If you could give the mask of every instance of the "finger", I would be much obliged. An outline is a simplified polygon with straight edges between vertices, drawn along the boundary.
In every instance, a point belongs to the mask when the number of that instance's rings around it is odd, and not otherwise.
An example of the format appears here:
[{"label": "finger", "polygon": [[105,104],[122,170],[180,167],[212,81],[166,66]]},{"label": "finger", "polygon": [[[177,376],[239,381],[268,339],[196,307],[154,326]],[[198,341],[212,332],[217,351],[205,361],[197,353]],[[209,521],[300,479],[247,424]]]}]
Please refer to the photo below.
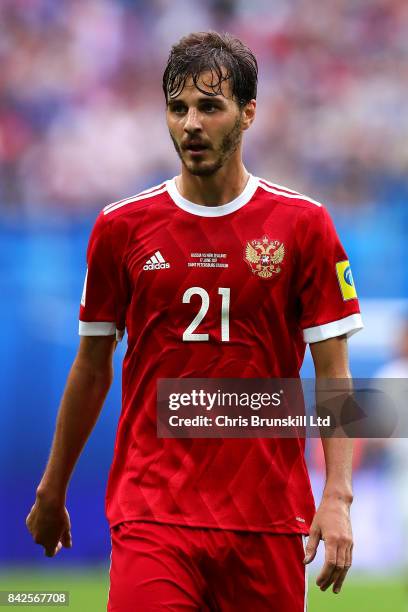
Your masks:
[{"label": "finger", "polygon": [[306,547],[305,553],[304,564],[308,564],[315,558],[317,550],[320,540],[320,530],[311,530]]},{"label": "finger", "polygon": [[316,580],[317,586],[324,590],[325,585],[332,575],[336,567],[337,559],[337,547],[334,541],[325,541],[325,561],[322,569]]},{"label": "finger", "polygon": [[329,577],[320,587],[321,591],[326,591],[330,586],[332,584],[338,579],[344,570],[344,567],[340,567],[336,566]]},{"label": "finger", "polygon": [[26,518],[25,523],[30,532],[31,530],[32,514],[34,506],[33,506],[30,511]]},{"label": "finger", "polygon": [[333,591],[336,595],[337,594],[341,591],[342,586],[347,575],[349,568],[347,567],[346,566],[336,579],[333,585]]},{"label": "finger", "polygon": [[345,543],[340,544],[336,543],[335,545],[336,549],[336,561],[335,566],[330,576],[322,583],[320,585],[321,590],[324,591],[333,583],[337,580],[344,570],[346,562],[346,558],[348,545]]},{"label": "finger", "polygon": [[333,587],[333,592],[337,594],[341,591],[342,586],[352,563],[352,545],[347,548],[345,564],[344,569],[337,578],[334,582]]},{"label": "finger", "polygon": [[64,547],[67,548],[71,548],[72,546],[72,538],[71,534],[70,529],[66,529],[63,533],[61,538],[61,542]]},{"label": "finger", "polygon": [[62,545],[61,541],[59,541],[54,551],[54,555],[55,555],[62,549]]},{"label": "finger", "polygon": [[47,544],[43,544],[45,551],[45,555],[48,557],[52,557],[57,553],[59,549],[58,546],[60,543],[57,539],[56,543],[54,542],[50,543],[49,541]]}]

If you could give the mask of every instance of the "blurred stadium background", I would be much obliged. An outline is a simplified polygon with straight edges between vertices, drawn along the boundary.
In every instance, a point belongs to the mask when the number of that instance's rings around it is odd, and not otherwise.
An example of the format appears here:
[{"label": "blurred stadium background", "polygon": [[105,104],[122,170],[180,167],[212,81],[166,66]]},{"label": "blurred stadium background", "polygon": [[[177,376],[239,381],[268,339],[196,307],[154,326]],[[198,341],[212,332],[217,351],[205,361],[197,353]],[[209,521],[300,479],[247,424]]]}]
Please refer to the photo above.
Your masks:
[{"label": "blurred stadium background", "polygon": [[[0,354],[2,407],[0,414],[2,437],[0,448],[0,589],[70,589],[72,610],[103,610],[106,602],[109,535],[103,512],[104,485],[112,454],[114,433],[120,408],[120,349],[116,357],[116,380],[100,419],[72,480],[68,501],[73,527],[74,548],[51,560],[44,558],[23,525],[48,453],[59,398],[77,346],[77,315],[84,274],[87,237],[98,212],[103,205],[151,186],[178,172],[178,162],[165,128],[161,75],[170,45],[182,35],[195,30],[220,29],[240,36],[258,55],[260,74],[257,120],[247,136],[244,161],[251,172],[296,189],[326,203],[351,259],[366,328],[350,341],[351,367],[355,377],[371,377],[387,366],[387,375],[408,377],[408,207],[408,115],[406,108],[408,69],[408,3],[404,0],[211,0],[2,0],[0,7],[0,310],[4,323]],[[359,441],[356,453],[353,516],[355,535],[355,565],[342,595],[321,595],[310,578],[310,611],[407,610],[408,524],[408,453],[406,441]],[[315,444],[309,447],[308,458],[317,497],[321,489],[323,474],[321,448]],[[309,357],[302,374],[313,374]],[[322,558],[311,569],[315,573]]]}]

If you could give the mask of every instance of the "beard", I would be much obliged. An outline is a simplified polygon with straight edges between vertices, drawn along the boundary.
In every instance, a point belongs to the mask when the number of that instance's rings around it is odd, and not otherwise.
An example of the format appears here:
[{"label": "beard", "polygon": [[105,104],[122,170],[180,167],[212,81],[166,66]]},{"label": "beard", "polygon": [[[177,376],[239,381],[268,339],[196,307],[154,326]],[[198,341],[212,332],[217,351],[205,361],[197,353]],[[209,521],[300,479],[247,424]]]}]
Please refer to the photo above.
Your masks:
[{"label": "beard", "polygon": [[228,133],[224,135],[220,145],[215,151],[215,159],[211,162],[193,161],[186,161],[183,155],[183,152],[171,133],[170,134],[172,140],[176,151],[182,163],[192,175],[199,176],[210,176],[216,173],[221,168],[237,149],[241,141],[242,136],[241,123],[241,118],[238,116],[232,128]]}]

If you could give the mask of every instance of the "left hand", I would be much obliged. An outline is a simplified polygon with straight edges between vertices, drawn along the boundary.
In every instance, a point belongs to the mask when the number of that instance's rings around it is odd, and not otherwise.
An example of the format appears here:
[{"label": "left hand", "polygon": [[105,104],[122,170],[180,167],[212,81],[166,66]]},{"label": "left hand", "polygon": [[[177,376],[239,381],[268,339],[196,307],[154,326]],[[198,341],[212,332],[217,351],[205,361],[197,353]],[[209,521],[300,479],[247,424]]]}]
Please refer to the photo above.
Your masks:
[{"label": "left hand", "polygon": [[53,557],[60,551],[62,547],[71,548],[72,544],[70,518],[63,501],[58,503],[49,503],[42,497],[37,495],[36,501],[26,519],[26,525],[32,536],[35,543],[43,546],[47,557]]},{"label": "left hand", "polygon": [[325,560],[324,565],[316,580],[317,584],[323,592],[333,583],[333,593],[339,593],[352,563],[353,540],[350,517],[350,504],[339,497],[324,497],[316,513],[311,525],[304,563],[308,564],[314,559],[321,539],[325,542]]}]

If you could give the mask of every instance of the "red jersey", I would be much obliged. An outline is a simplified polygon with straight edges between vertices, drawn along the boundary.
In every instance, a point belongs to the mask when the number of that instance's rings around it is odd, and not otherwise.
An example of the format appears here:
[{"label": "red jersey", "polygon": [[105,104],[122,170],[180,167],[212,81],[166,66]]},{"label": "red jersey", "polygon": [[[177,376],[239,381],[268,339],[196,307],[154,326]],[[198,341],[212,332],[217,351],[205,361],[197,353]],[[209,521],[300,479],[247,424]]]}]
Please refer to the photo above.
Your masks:
[{"label": "red jersey", "polygon": [[107,489],[106,512],[111,526],[125,521],[138,520],[182,525],[281,533],[307,533],[314,513],[314,503],[304,457],[304,439],[160,439],[156,432],[156,381],[161,378],[298,378],[307,343],[354,332],[362,327],[358,303],[346,255],[325,208],[309,198],[251,175],[242,195],[227,204],[210,207],[198,205],[184,199],[177,190],[174,180],[103,208],[92,231],[87,255],[88,269],[81,305],[79,334],[88,335],[128,334],[128,345],[123,365],[122,406]]}]

